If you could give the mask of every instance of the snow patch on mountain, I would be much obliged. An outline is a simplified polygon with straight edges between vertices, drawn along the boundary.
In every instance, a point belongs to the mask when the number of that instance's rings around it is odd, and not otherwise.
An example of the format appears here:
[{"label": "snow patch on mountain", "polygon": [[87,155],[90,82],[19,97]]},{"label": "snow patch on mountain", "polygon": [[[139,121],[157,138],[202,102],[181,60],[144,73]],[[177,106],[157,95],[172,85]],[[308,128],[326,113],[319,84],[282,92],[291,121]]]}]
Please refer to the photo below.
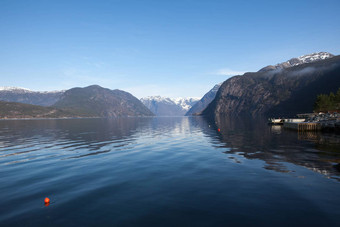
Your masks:
[{"label": "snow patch on mountain", "polygon": [[320,53],[315,53],[307,55],[300,56],[298,59],[303,63],[308,63],[320,60],[328,59],[329,58],[330,58],[335,56],[327,52],[318,52]]},{"label": "snow patch on mountain", "polygon": [[149,96],[147,97],[139,99],[144,103],[145,102],[160,102],[177,105],[181,107],[184,110],[189,110],[192,106],[195,103],[201,99],[197,97],[183,97],[173,98],[157,96]]},{"label": "snow patch on mountain", "polygon": [[139,99],[143,102],[151,102],[149,101],[160,102],[171,103],[172,105],[173,101],[173,100],[170,99],[170,98],[158,96],[150,96],[146,97]]},{"label": "snow patch on mountain", "polygon": [[29,93],[34,91],[31,91],[30,89],[18,87],[5,86],[1,86],[0,89],[0,91],[4,91],[17,92],[21,92],[21,93],[25,92]]},{"label": "snow patch on mountain", "polygon": [[0,86],[0,91],[16,93],[20,94],[27,93],[40,93],[49,94],[56,93],[65,92],[65,90],[61,90],[57,91],[59,90],[49,91],[33,91],[29,89],[20,87],[3,86]]},{"label": "snow patch on mountain", "polygon": [[285,62],[274,65],[270,65],[263,68],[258,71],[268,71],[278,69],[283,69],[307,63],[310,63],[326,59],[334,57],[334,55],[327,52],[317,52],[319,53],[314,53],[301,56],[297,58],[293,58]]},{"label": "snow patch on mountain", "polygon": [[196,102],[200,100],[200,98],[196,97],[189,97],[185,98],[182,97],[178,98],[172,99],[175,104],[181,106],[182,109],[188,111]]}]

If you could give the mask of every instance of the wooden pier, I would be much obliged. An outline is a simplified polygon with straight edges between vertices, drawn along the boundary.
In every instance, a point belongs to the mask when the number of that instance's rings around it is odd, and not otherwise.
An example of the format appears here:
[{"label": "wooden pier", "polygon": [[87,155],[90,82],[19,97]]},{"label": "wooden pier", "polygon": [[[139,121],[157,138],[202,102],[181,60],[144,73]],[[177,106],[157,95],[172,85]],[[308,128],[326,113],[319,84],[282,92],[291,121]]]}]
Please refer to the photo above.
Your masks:
[{"label": "wooden pier", "polygon": [[320,123],[310,122],[285,122],[283,126],[286,128],[295,130],[300,131],[316,131],[321,130],[321,125]]}]

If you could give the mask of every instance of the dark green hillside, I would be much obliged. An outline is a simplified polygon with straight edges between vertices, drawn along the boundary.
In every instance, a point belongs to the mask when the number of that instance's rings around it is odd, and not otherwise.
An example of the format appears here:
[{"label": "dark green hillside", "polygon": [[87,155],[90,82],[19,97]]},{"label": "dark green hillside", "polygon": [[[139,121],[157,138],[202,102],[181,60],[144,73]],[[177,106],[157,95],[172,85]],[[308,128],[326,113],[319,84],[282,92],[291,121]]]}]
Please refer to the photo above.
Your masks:
[{"label": "dark green hillside", "polygon": [[0,117],[1,119],[8,118],[52,118],[71,117],[75,117],[75,115],[67,111],[63,110],[55,109],[57,108],[39,106],[28,104],[9,102],[0,101]]},{"label": "dark green hillside", "polygon": [[99,117],[107,117],[130,116],[153,116],[153,113],[142,104],[137,98],[126,92],[117,89],[113,90],[103,88],[97,85],[94,85],[83,88],[74,88],[66,91],[58,102],[53,106],[60,109],[64,109],[72,112],[76,114],[80,114]]}]

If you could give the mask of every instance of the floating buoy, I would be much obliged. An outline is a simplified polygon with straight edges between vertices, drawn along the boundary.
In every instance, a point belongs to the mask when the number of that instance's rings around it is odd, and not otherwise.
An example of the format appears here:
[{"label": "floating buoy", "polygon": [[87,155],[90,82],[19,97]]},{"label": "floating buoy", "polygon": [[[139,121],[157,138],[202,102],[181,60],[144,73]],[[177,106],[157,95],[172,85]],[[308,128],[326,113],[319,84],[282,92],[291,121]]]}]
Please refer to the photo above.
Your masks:
[{"label": "floating buoy", "polygon": [[220,132],[220,128],[218,128],[218,132]]},{"label": "floating buoy", "polygon": [[50,200],[47,196],[44,201],[46,205],[50,203]]}]

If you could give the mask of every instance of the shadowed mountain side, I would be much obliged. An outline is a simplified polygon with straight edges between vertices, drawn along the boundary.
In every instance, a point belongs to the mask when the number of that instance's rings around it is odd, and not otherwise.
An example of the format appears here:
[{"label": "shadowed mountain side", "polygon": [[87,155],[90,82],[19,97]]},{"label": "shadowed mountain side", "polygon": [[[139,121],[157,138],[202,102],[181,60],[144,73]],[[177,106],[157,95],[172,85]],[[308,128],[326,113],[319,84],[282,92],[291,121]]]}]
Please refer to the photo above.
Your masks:
[{"label": "shadowed mountain side", "polygon": [[261,72],[251,73],[247,73],[242,76],[236,76],[229,79],[222,84],[214,99],[202,113],[204,115],[250,115],[252,116],[267,115],[293,116],[299,113],[307,112],[311,112],[317,95],[323,93],[336,92],[340,85],[340,56],[336,56],[328,59],[283,69]]},{"label": "shadowed mountain side", "polygon": [[311,82],[308,84],[308,81],[304,82],[308,85],[301,88],[297,90],[292,92],[290,98],[282,102],[276,106],[267,111],[267,116],[277,116],[281,115],[289,117],[294,117],[298,113],[313,112],[314,103],[315,103],[317,95],[322,94],[327,94],[331,92],[335,93],[340,87],[340,69],[339,65],[333,68],[328,70],[324,70],[316,71],[309,76],[316,78],[312,78]]},{"label": "shadowed mountain side", "polygon": [[117,89],[113,90],[103,88],[97,85],[94,85],[83,88],[73,88],[66,91],[58,102],[53,106],[55,107],[64,109],[68,110],[77,114],[86,114],[91,116],[104,117],[132,116],[153,116],[154,114],[146,107],[135,97],[128,93]]},{"label": "shadowed mountain side", "polygon": [[216,85],[200,99],[197,103],[193,105],[185,115],[187,116],[194,115],[199,115],[214,99],[218,90],[220,87],[222,83]]}]

